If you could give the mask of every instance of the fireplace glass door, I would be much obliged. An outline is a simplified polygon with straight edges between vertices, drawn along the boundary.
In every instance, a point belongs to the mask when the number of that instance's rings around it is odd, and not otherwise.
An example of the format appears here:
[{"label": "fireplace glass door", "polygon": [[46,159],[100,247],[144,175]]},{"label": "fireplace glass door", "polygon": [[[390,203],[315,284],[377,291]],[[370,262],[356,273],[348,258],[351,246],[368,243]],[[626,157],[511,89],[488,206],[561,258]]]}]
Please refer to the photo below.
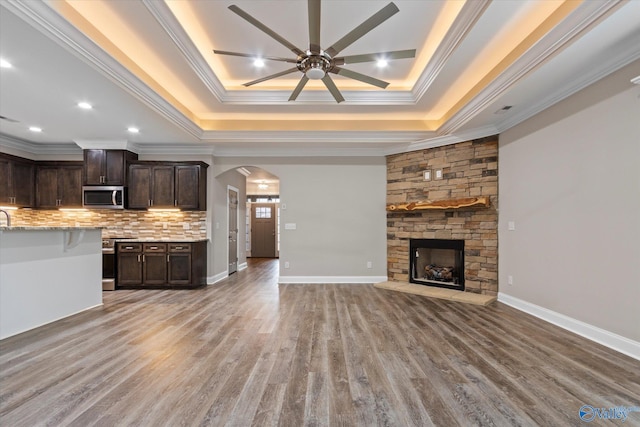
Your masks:
[{"label": "fireplace glass door", "polygon": [[448,288],[459,290],[464,290],[464,240],[424,239],[411,239],[410,244],[410,282],[418,284]]}]

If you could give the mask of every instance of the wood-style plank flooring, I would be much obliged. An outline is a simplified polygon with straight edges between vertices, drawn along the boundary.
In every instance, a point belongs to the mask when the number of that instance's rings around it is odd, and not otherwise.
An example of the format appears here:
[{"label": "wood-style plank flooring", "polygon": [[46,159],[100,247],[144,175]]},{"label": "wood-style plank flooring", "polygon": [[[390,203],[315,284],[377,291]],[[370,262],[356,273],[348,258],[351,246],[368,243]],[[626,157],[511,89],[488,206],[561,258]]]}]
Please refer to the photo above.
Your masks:
[{"label": "wood-style plank flooring", "polygon": [[[0,426],[130,426],[304,426],[431,426],[552,426],[583,425],[577,412],[584,403],[600,408],[640,405],[640,362],[499,303],[483,307],[378,289],[370,285],[277,285],[277,260],[251,260],[248,268],[215,285],[195,290],[125,290],[105,293],[103,306],[0,342]],[[640,412],[630,413],[625,425],[640,425]]]}]

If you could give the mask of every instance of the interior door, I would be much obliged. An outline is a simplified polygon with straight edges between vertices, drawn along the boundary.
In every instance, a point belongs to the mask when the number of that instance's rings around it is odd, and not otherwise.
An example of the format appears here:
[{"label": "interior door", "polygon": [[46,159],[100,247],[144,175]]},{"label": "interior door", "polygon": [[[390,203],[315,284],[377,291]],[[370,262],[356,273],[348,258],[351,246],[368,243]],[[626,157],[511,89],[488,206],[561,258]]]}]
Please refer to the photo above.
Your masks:
[{"label": "interior door", "polygon": [[276,258],[276,221],[277,213],[275,203],[253,203],[251,209],[252,213],[251,220],[251,257]]},{"label": "interior door", "polygon": [[228,220],[229,248],[228,258],[229,260],[229,274],[237,272],[238,254],[238,192],[232,189],[228,189]]}]

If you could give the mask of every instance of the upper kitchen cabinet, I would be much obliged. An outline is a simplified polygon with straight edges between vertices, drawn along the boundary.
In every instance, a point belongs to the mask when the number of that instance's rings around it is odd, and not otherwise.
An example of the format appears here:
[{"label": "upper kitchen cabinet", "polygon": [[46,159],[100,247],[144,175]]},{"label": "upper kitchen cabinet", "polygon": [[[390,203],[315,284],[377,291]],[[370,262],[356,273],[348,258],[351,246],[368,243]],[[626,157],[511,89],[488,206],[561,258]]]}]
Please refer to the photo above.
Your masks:
[{"label": "upper kitchen cabinet", "polygon": [[185,210],[206,210],[206,169],[208,165],[202,162],[135,162],[129,166],[129,180],[128,205],[130,209],[164,208],[177,208]]},{"label": "upper kitchen cabinet", "polygon": [[83,151],[84,157],[84,185],[106,185],[123,186],[127,185],[127,169],[128,163],[137,160],[138,156],[134,153],[126,150],[87,149]]},{"label": "upper kitchen cabinet", "polygon": [[36,207],[41,208],[57,208],[64,207],[77,208],[82,207],[82,201],[83,165],[79,162],[39,162],[36,169]]},{"label": "upper kitchen cabinet", "polygon": [[0,154],[0,204],[4,206],[27,207],[32,207],[34,203],[35,166],[33,161],[1,153]]}]

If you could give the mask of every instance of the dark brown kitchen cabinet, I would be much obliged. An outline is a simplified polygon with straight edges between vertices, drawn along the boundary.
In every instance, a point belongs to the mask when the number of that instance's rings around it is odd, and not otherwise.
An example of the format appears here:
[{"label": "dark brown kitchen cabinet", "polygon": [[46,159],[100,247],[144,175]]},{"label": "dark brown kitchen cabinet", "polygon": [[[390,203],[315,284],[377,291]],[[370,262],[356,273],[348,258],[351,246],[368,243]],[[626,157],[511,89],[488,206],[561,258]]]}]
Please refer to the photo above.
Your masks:
[{"label": "dark brown kitchen cabinet", "polygon": [[134,209],[161,208],[179,208],[185,210],[206,210],[206,164],[201,162],[137,162],[129,166],[129,208]]},{"label": "dark brown kitchen cabinet", "polygon": [[143,285],[148,286],[155,286],[167,284],[167,265],[166,244],[152,243],[145,243],[143,246]]},{"label": "dark brown kitchen cabinet", "polygon": [[27,207],[32,207],[34,202],[35,167],[33,162],[29,160],[4,154],[0,158],[0,204],[4,206]]},{"label": "dark brown kitchen cabinet", "polygon": [[175,207],[174,190],[174,170],[173,166],[159,165],[147,165],[135,164],[130,166],[129,171],[129,209],[136,209],[159,208],[171,208]]},{"label": "dark brown kitchen cabinet", "polygon": [[57,208],[64,207],[77,208],[82,207],[82,185],[83,167],[81,162],[55,162],[55,164],[43,164],[39,163],[36,169],[36,207],[41,208]]},{"label": "dark brown kitchen cabinet", "polygon": [[191,256],[192,244],[180,244],[169,244],[169,254],[167,259],[168,263],[168,271],[167,275],[169,285],[187,285],[191,284],[192,278],[192,258]]},{"label": "dark brown kitchen cabinet", "polygon": [[83,151],[84,161],[84,185],[118,185],[127,186],[127,169],[128,163],[137,160],[137,154],[124,150],[87,149]]},{"label": "dark brown kitchen cabinet", "polygon": [[172,243],[160,242],[120,242],[116,244],[116,253],[117,287],[151,287],[155,288],[170,287],[174,288],[206,286],[207,245],[205,241],[193,242]]},{"label": "dark brown kitchen cabinet", "polygon": [[142,243],[117,243],[117,259],[116,263],[117,275],[117,286],[139,286],[143,284],[142,255]]}]

